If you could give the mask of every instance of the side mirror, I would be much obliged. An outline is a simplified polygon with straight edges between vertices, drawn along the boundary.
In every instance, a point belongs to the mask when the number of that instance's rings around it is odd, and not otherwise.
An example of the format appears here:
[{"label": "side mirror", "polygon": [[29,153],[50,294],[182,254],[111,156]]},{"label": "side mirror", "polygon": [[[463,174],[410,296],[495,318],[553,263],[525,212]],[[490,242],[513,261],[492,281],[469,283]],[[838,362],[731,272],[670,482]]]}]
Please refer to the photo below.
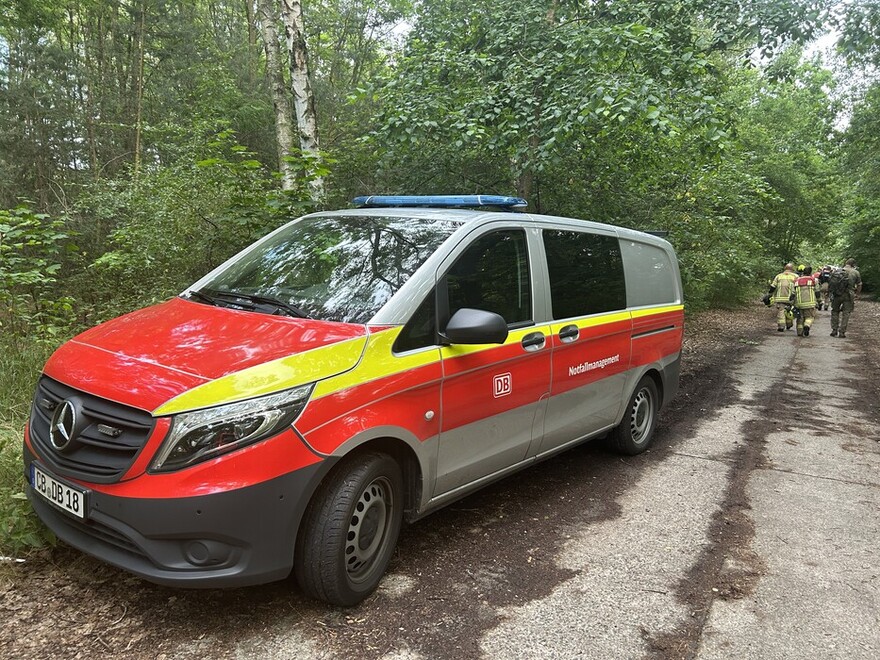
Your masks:
[{"label": "side mirror", "polygon": [[508,333],[507,323],[501,316],[495,313],[479,309],[461,308],[450,319],[444,331],[440,335],[451,344],[502,344],[507,339]]}]

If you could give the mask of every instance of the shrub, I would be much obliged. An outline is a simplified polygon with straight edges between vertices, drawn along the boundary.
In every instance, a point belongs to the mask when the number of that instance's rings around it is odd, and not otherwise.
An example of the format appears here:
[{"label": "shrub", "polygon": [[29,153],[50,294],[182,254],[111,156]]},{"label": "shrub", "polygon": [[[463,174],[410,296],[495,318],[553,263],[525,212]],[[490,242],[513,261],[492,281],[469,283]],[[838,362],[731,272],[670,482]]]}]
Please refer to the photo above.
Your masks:
[{"label": "shrub", "polygon": [[274,174],[261,165],[253,153],[237,143],[232,131],[206,132],[192,136],[173,162],[154,164],[140,172],[137,177],[98,182],[80,198],[70,222],[84,233],[102,227],[86,260],[92,263],[71,280],[77,291],[81,309],[90,310],[100,320],[170,297],[258,238],[304,210],[308,193],[305,188],[287,193],[278,191]]},{"label": "shrub", "polygon": [[0,210],[0,323],[6,336],[28,337],[32,340],[43,340],[51,342],[69,326],[72,318],[72,299],[59,293],[57,285],[58,274],[66,257],[77,249],[72,244],[62,221],[51,219],[48,215],[34,212],[24,205],[10,210]]}]

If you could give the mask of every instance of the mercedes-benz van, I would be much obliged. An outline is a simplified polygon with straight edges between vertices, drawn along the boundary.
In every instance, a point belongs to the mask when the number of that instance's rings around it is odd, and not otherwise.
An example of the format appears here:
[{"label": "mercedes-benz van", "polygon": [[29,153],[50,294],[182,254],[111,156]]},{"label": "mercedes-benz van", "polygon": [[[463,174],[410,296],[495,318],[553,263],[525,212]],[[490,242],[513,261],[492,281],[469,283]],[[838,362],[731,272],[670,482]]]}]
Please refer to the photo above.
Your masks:
[{"label": "mercedes-benz van", "polygon": [[650,446],[659,410],[677,391],[683,327],[682,291],[676,257],[669,243],[658,236],[588,221],[518,212],[526,203],[518,198],[475,196],[358,198],[355,209],[310,214],[288,223],[229,260],[174,298],[99,325],[64,344],[50,358],[39,381],[23,444],[29,498],[41,519],[66,543],[159,584],[200,587],[247,585],[285,578],[293,570],[305,593],[338,605],[353,605],[375,590],[389,564],[402,522],[414,520],[485,485],[590,438],[605,436],[617,450],[634,455]]}]

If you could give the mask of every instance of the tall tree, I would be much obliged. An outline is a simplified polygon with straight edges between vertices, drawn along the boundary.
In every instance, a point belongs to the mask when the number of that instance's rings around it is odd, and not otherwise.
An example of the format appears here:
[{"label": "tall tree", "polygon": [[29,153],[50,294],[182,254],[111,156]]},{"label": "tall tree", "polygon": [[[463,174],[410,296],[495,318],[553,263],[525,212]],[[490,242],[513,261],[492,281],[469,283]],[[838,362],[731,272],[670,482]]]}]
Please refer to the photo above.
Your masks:
[{"label": "tall tree", "polygon": [[249,43],[246,7],[240,0],[198,0],[189,4],[164,0],[80,0],[75,3],[48,3],[41,0],[19,0],[0,11],[0,146],[5,157],[0,159],[0,205],[9,206],[22,195],[50,210],[69,207],[80,185],[175,157],[176,134],[208,120],[231,125],[239,132],[241,141],[261,155],[275,150],[271,132],[265,130],[271,107],[263,81],[249,74],[257,67]]},{"label": "tall tree", "polygon": [[855,106],[844,140],[842,164],[844,177],[849,184],[847,188],[846,220],[841,229],[840,259],[851,257],[856,259],[867,287],[876,291],[880,280],[880,85],[874,84],[865,95],[864,99]]},{"label": "tall tree", "polygon": [[[314,97],[311,86],[302,4],[299,0],[281,0],[281,14],[285,29],[289,55],[290,79],[301,150],[304,156],[310,156],[316,164],[320,160],[317,121]],[[309,185],[314,201],[322,199],[324,195],[324,185],[323,178],[319,176],[309,180]]]},{"label": "tall tree", "polygon": [[46,39],[45,34],[56,35],[63,31],[64,19],[60,10],[37,2],[24,2],[0,12],[0,208],[14,207],[21,198],[34,202],[44,209],[52,205],[65,205],[69,171],[82,167],[80,147],[70,126],[71,119],[76,113],[76,91],[75,78],[69,74],[71,63],[70,50],[57,38]]},{"label": "tall tree", "polygon": [[770,195],[764,199],[763,235],[765,252],[773,256],[777,263],[804,258],[805,245],[816,245],[820,256],[827,258],[831,248],[827,237],[834,222],[840,220],[839,182],[832,163],[839,137],[835,129],[837,103],[832,98],[834,82],[831,72],[814,61],[802,62],[802,49],[793,47],[776,59],[746,97],[741,99],[737,121],[740,149],[751,155],[752,166],[768,184]]},{"label": "tall tree", "polygon": [[509,190],[530,191],[543,171],[565,158],[571,143],[587,150],[593,140],[648,128],[658,134],[674,135],[683,131],[701,136],[710,149],[724,138],[712,60],[730,52],[741,55],[761,46],[769,53],[783,40],[811,36],[820,17],[818,0],[785,0],[774,3],[712,3],[704,0],[641,2],[607,0],[595,3],[555,0],[524,3],[513,0],[437,0],[423,5],[402,57],[376,95],[385,101],[378,142],[428,146],[443,151],[446,144],[483,160],[505,159],[511,175],[501,186]]},{"label": "tall tree", "polygon": [[276,26],[278,18],[272,0],[257,0],[257,15],[260,26],[266,59],[266,75],[270,82],[273,106],[275,113],[275,125],[279,168],[282,174],[282,189],[291,191],[296,185],[296,169],[291,158],[294,142],[292,120],[292,110],[285,78],[280,41]]}]

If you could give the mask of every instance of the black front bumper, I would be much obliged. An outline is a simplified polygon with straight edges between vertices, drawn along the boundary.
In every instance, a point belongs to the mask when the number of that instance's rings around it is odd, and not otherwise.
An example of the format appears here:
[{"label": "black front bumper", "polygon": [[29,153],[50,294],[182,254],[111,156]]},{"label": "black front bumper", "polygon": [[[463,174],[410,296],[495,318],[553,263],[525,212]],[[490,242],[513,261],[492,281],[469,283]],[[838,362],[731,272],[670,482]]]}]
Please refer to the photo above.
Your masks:
[{"label": "black front bumper", "polygon": [[[323,461],[263,483],[227,492],[183,498],[122,498],[90,490],[88,517],[82,521],[62,511],[35,493],[28,482],[26,492],[38,516],[61,540],[82,551],[158,584],[181,587],[208,588],[253,585],[286,578],[292,567],[297,531],[307,503],[332,461]],[[25,445],[25,465],[27,471],[34,457]]]}]

